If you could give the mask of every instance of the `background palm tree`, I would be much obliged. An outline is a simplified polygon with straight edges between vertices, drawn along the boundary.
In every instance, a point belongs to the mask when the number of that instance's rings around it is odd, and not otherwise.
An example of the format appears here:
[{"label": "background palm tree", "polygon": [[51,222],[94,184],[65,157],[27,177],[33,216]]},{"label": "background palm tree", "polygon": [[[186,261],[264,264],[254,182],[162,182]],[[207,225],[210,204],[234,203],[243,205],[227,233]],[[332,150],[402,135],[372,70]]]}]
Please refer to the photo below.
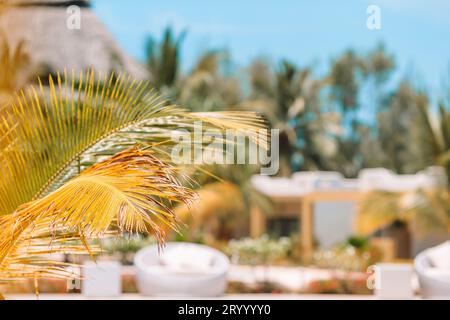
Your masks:
[{"label": "background palm tree", "polygon": [[227,75],[227,69],[232,68],[229,64],[230,58],[228,52],[221,50],[211,50],[201,55],[191,71],[180,83],[180,93],[178,99],[179,103],[194,111],[205,111],[234,110],[242,97],[242,93],[240,87],[240,83],[234,78]]},{"label": "background palm tree", "polygon": [[378,132],[375,121],[371,123],[363,119],[362,112],[363,108],[366,114],[376,114],[383,109],[384,101],[383,84],[387,83],[394,68],[393,58],[386,52],[383,45],[379,45],[367,54],[361,54],[351,50],[347,50],[331,61],[329,73],[326,78],[328,95],[328,102],[333,110],[340,114],[340,121],[341,131],[337,137],[338,151],[330,160],[335,170],[341,172],[346,176],[353,177],[363,168],[383,165],[378,155],[380,151],[384,152],[382,148],[377,148]]},{"label": "background palm tree", "polygon": [[170,88],[175,85],[179,75],[180,61],[180,54],[181,46],[186,34],[184,31],[177,38],[174,34],[172,27],[167,27],[163,33],[163,38],[159,44],[153,37],[149,36],[147,40],[146,47],[147,66],[152,76],[152,82],[155,87],[161,90],[163,88]]},{"label": "background palm tree", "polygon": [[292,170],[310,170],[326,168],[325,156],[333,152],[333,140],[332,135],[338,120],[335,113],[328,113],[321,107],[320,93],[326,83],[321,80],[313,79],[311,69],[307,68],[300,69],[288,61],[283,60],[276,71],[272,72],[267,62],[257,58],[249,68],[251,89],[249,98],[240,104],[248,110],[257,110],[267,118],[272,127],[280,130],[280,160],[281,166],[280,175],[289,175]]}]

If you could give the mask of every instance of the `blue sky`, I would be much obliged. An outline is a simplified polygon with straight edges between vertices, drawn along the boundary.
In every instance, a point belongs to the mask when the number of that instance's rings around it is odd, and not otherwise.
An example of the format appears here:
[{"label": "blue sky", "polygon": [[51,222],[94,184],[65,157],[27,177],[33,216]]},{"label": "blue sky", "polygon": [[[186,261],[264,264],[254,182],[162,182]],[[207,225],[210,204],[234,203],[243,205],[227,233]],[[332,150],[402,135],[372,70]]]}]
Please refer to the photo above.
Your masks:
[{"label": "blue sky", "polygon": [[[238,66],[244,66],[255,57],[264,56],[276,61],[285,57],[300,65],[314,65],[318,72],[325,69],[331,59],[349,47],[366,52],[382,40],[389,51],[395,55],[399,71],[396,77],[411,76],[416,84],[430,90],[436,95],[441,94],[444,80],[450,85],[450,0],[374,0],[330,1],[316,0],[312,1],[290,0],[232,0],[222,1],[200,0],[167,0],[163,1],[143,0],[94,0],[94,9],[99,17],[116,37],[123,48],[133,56],[143,60],[144,53],[143,48],[146,36],[150,34],[160,38],[163,30],[167,25],[172,25],[178,31],[186,29],[188,34],[183,46],[182,57],[185,70],[189,69],[200,54],[210,48],[228,48]],[[379,5],[381,12],[381,30],[369,30],[366,26],[367,15],[366,10],[369,4]]]}]

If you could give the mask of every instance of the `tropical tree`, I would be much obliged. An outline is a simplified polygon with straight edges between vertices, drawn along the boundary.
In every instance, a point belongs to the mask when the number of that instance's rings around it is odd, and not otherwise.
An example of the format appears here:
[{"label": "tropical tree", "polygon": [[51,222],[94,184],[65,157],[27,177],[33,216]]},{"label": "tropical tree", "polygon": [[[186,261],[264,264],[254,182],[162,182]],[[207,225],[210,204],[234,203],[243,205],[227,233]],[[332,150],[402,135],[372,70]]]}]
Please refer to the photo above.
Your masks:
[{"label": "tropical tree", "polygon": [[377,139],[383,152],[383,158],[380,163],[385,167],[399,174],[414,173],[433,163],[424,158],[429,146],[423,143],[416,144],[412,144],[411,141],[419,141],[437,135],[431,131],[420,133],[417,131],[430,130],[427,124],[429,119],[428,115],[424,113],[427,108],[428,103],[428,99],[426,95],[417,91],[408,82],[403,81],[395,91],[387,99],[387,106],[379,111],[377,119],[378,132]]},{"label": "tropical tree", "polygon": [[[162,225],[178,230],[177,220],[173,212],[173,205],[180,202],[190,205],[196,198],[196,194],[184,180],[190,180],[168,155],[175,142],[171,136],[181,131],[190,134],[195,130],[232,129],[249,136],[252,141],[266,145],[266,140],[258,138],[257,131],[264,127],[264,122],[256,114],[245,112],[191,113],[179,107],[168,104],[144,82],[138,82],[127,76],[102,76],[90,71],[77,75],[66,72],[54,78],[50,75],[48,89],[42,85],[18,92],[7,112],[0,118],[0,170],[2,177],[0,184],[0,228],[0,281],[17,280],[28,278],[37,279],[45,277],[64,278],[73,277],[64,263],[49,260],[47,254],[54,253],[95,254],[99,249],[89,244],[89,240],[123,232],[132,233],[151,233],[162,246],[165,236]],[[195,126],[196,121],[202,123],[201,129]],[[197,146],[206,147],[200,142]]]},{"label": "tropical tree", "polygon": [[241,100],[242,96],[239,82],[235,79],[227,75],[222,69],[227,69],[229,64],[230,58],[227,52],[222,50],[210,50],[203,54],[199,59],[192,70],[179,84],[179,94],[178,99],[179,103],[194,111],[206,111],[229,110],[233,110]]},{"label": "tropical tree", "polygon": [[335,151],[332,133],[336,130],[337,118],[335,113],[329,113],[321,107],[320,93],[326,82],[314,79],[310,68],[299,68],[287,60],[282,61],[274,73],[272,72],[267,62],[261,59],[256,59],[249,68],[251,91],[249,98],[239,105],[249,110],[257,110],[265,116],[273,128],[280,130],[280,175],[289,175],[292,169],[297,170],[305,170],[324,169],[328,166],[324,161],[325,156]]},{"label": "tropical tree", "polygon": [[[385,50],[384,45],[380,45],[365,55],[359,54],[352,50],[347,50],[331,62],[329,74],[326,79],[327,87],[329,94],[329,102],[333,109],[341,115],[340,120],[341,131],[337,138],[339,152],[329,160],[336,171],[340,171],[347,176],[355,176],[361,168],[382,165],[379,150],[383,153],[383,149],[377,146],[378,133],[374,119],[367,121],[368,115],[376,115],[379,111],[383,110],[385,94],[383,85],[387,82],[394,67],[394,60]],[[362,111],[363,106],[366,120]]]},{"label": "tropical tree", "polygon": [[174,34],[172,27],[167,27],[164,32],[161,42],[159,43],[151,36],[147,38],[146,48],[147,66],[151,74],[153,85],[160,90],[164,88],[169,89],[173,87],[178,79],[180,66],[180,55],[181,45],[185,37],[186,33],[182,32],[177,38]]}]

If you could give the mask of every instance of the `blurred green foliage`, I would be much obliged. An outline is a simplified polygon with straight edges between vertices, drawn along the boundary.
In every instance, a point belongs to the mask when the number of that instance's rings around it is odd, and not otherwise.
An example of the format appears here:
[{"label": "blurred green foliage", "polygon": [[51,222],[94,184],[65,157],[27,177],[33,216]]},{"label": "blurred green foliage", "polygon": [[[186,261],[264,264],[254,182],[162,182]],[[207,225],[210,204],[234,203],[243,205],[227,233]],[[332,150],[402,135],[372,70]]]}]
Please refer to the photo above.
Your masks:
[{"label": "blurred green foliage", "polygon": [[367,238],[359,237],[351,237],[343,243],[335,246],[328,250],[319,250],[314,253],[314,264],[321,268],[334,269],[345,271],[366,272],[367,268],[381,260],[382,254],[376,247],[372,246]]},{"label": "blurred green foliage", "polygon": [[266,235],[264,235],[257,239],[249,238],[245,238],[238,240],[233,240],[229,241],[228,248],[227,250],[229,253],[233,262],[241,264],[256,265],[267,265],[281,259],[286,258],[292,247],[291,239],[283,237],[276,239],[272,239]]}]

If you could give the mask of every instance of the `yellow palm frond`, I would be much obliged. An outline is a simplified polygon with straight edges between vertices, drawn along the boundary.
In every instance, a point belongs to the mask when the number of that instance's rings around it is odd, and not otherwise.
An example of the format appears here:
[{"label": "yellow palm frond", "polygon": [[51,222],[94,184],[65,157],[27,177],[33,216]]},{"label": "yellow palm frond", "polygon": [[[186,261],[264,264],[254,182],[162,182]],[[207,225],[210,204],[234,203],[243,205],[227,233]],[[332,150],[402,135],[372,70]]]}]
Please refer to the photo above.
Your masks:
[{"label": "yellow palm frond", "polygon": [[190,116],[193,120],[207,123],[216,128],[225,130],[230,129],[236,134],[239,135],[247,136],[252,142],[257,144],[265,149],[268,149],[269,132],[266,129],[268,123],[255,112],[231,111],[225,111],[223,112],[199,112],[191,113]]},{"label": "yellow palm frond", "polygon": [[[175,214],[183,227],[181,231],[182,236],[192,240],[191,236],[201,234],[204,241],[209,244],[219,241],[227,239],[232,236],[240,235],[246,228],[246,221],[249,220],[245,210],[246,204],[242,191],[238,185],[222,181],[218,181],[206,185],[196,190],[198,195],[198,199],[192,207],[182,204],[178,205],[174,210]],[[166,232],[171,230],[167,227],[163,228]]]},{"label": "yellow palm frond", "polygon": [[[2,109],[0,116],[0,227],[0,280],[48,277],[65,278],[69,276],[66,264],[49,260],[48,254],[55,253],[95,254],[98,249],[89,245],[89,239],[110,235],[111,230],[152,233],[162,243],[165,234],[161,224],[177,230],[176,219],[171,207],[177,203],[190,204],[195,198],[195,193],[180,182],[180,169],[163,160],[168,154],[164,148],[173,146],[172,134],[182,129],[195,136],[200,121],[202,133],[214,129],[224,130],[231,129],[247,136],[255,143],[267,148],[267,134],[264,121],[257,114],[246,112],[191,113],[177,106],[169,105],[144,82],[138,82],[127,76],[102,77],[89,71],[78,75],[65,73],[48,79],[48,87],[40,83],[38,88],[32,87],[18,93],[10,104]],[[233,143],[224,139],[224,143]],[[137,144],[142,148],[132,147]]]},{"label": "yellow palm frond", "polygon": [[190,223],[197,229],[207,221],[212,219],[216,219],[217,215],[224,212],[228,214],[228,217],[238,216],[242,216],[243,214],[245,203],[238,186],[228,182],[213,182],[201,188],[197,191],[199,201],[191,208],[183,203],[175,208],[175,213],[179,220],[185,223]]},{"label": "yellow palm frond", "polygon": [[357,233],[363,235],[369,235],[379,229],[388,226],[400,217],[400,207],[399,194],[392,192],[377,191],[375,192],[370,192],[365,195],[358,208],[358,213],[355,218],[354,225]]},{"label": "yellow palm frond", "polygon": [[[178,228],[170,203],[181,203],[190,206],[195,197],[195,193],[181,184],[177,177],[177,169],[159,160],[151,150],[141,150],[133,148],[124,151],[87,169],[77,177],[69,181],[56,191],[44,197],[21,206],[15,213],[0,217],[0,226],[2,230],[0,237],[0,279],[32,277],[67,277],[66,264],[50,261],[45,256],[54,252],[91,253],[96,249],[91,249],[86,240],[101,237],[108,233],[112,227],[120,231],[150,233],[154,234],[161,244],[164,236],[158,224],[162,222],[174,229]],[[74,240],[83,240],[80,244],[73,243]]]},{"label": "yellow palm frond", "polygon": [[213,128],[238,130],[247,134],[255,141],[265,147],[268,138],[264,135],[257,140],[258,134],[264,127],[264,121],[254,113],[246,112],[203,113],[197,114],[188,112],[181,108],[167,104],[158,94],[151,90],[146,82],[138,82],[127,76],[118,76],[102,77],[91,71],[85,74],[81,73],[76,77],[74,73],[48,77],[49,88],[41,84],[38,88],[31,87],[19,93],[11,104],[0,116],[0,173],[2,177],[0,184],[0,214],[7,214],[12,212],[20,205],[40,197],[54,190],[65,182],[105,156],[109,156],[131,147],[135,143],[151,144],[170,140],[174,130],[193,131],[196,122],[202,121],[202,131]]},{"label": "yellow palm frond", "polygon": [[[87,252],[93,255],[100,252],[98,248],[85,245],[80,241],[80,234],[76,231],[72,231],[60,225],[54,225],[50,227],[50,219],[40,219],[22,230],[18,229],[20,224],[16,216],[11,214],[0,217],[0,225],[5,231],[1,237],[2,245],[2,256],[0,266],[0,284],[11,281],[30,278],[35,279],[48,277],[58,279],[65,279],[75,277],[68,267],[73,265],[52,259],[52,254],[58,253],[73,254],[86,254]],[[18,238],[14,241],[7,243],[14,235]]]},{"label": "yellow palm frond", "polygon": [[[73,276],[67,271],[67,264],[51,260],[48,255],[54,253],[95,254],[99,249],[91,246],[89,240],[111,235],[111,232],[141,232],[154,234],[161,245],[164,238],[165,227],[177,230],[177,220],[171,208],[179,202],[188,207],[196,197],[195,192],[181,184],[182,174],[179,167],[173,166],[166,161],[167,152],[161,147],[170,147],[176,142],[171,140],[174,131],[184,130],[192,134],[198,129],[197,122],[201,122],[202,133],[211,129],[231,129],[247,136],[254,142],[267,147],[267,134],[259,134],[266,129],[264,121],[255,114],[243,112],[203,113],[190,113],[181,108],[169,105],[144,82],[137,82],[126,76],[101,77],[90,71],[75,78],[74,72],[48,78],[48,88],[41,83],[37,89],[32,87],[17,94],[10,104],[1,109],[0,120],[0,227],[0,280],[49,277],[64,278]],[[137,142],[142,148],[133,147]]]},{"label": "yellow palm frond", "polygon": [[450,228],[450,194],[446,188],[435,188],[433,189],[421,189],[405,192],[397,192],[375,191],[366,194],[359,206],[358,214],[355,218],[355,228],[357,232],[363,235],[368,235],[380,229],[387,227],[397,220],[408,223],[414,231],[416,235],[421,236],[431,233],[437,234],[442,233],[447,233]]}]

